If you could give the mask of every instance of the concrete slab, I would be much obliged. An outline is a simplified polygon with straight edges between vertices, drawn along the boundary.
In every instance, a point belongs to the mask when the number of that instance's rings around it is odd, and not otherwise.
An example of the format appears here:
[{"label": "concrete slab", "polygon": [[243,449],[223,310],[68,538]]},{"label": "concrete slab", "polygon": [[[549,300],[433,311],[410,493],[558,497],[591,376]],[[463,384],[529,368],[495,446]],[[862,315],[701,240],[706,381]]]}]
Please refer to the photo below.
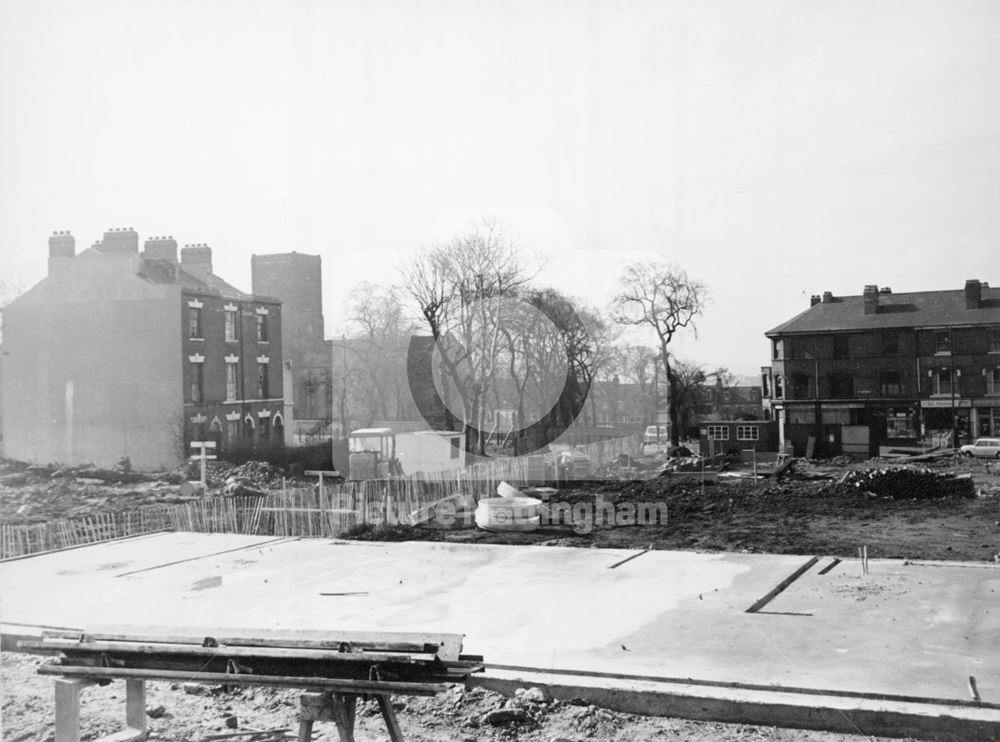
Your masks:
[{"label": "concrete slab", "polygon": [[927,566],[872,559],[867,577],[849,560],[820,575],[828,560],[819,560],[755,614],[745,611],[808,561],[802,556],[724,554],[654,551],[610,569],[635,551],[425,543],[368,543],[319,540],[269,540],[235,536],[163,534],[135,541],[103,545],[0,564],[4,624],[85,627],[100,624],[154,624],[205,635],[223,626],[238,629],[465,632],[465,652],[483,654],[496,672],[537,672],[596,678],[607,688],[648,681],[811,694],[842,694],[845,698],[967,706],[972,703],[968,678],[973,675],[982,702],[976,710],[1000,725],[1000,614],[996,601],[1000,570],[987,565]]}]

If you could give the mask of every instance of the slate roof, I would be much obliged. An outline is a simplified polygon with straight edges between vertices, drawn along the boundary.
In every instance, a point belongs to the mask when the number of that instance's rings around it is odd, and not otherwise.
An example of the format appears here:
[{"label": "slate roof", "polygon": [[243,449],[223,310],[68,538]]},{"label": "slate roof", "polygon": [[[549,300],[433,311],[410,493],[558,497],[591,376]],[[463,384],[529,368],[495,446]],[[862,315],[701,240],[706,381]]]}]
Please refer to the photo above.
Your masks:
[{"label": "slate roof", "polygon": [[184,288],[199,292],[212,294],[236,300],[259,300],[280,303],[277,299],[244,293],[213,273],[202,274],[185,270],[182,264],[175,263],[166,260],[142,258],[138,275],[144,279],[154,283],[180,283]]},{"label": "slate roof", "polygon": [[979,308],[967,309],[964,289],[905,293],[879,293],[879,312],[866,315],[864,311],[864,299],[862,295],[838,297],[814,305],[795,317],[767,331],[764,335],[771,337],[780,335],[825,332],[891,329],[921,327],[943,327],[961,325],[1000,325],[1000,289],[983,284],[982,299]]}]

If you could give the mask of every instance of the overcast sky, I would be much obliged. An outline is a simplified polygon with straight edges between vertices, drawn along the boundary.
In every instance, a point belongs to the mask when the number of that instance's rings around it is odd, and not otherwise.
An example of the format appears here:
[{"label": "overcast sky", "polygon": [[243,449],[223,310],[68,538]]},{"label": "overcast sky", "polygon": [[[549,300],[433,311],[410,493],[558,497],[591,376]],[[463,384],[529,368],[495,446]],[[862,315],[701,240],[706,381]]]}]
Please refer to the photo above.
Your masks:
[{"label": "overcast sky", "polygon": [[48,234],[68,228],[82,250],[113,226],[212,245],[217,273],[244,290],[250,289],[250,254],[295,251],[322,255],[328,332],[339,332],[345,295],[359,280],[396,281],[396,267],[418,248],[447,236],[480,212],[503,217],[525,250],[546,257],[541,281],[598,305],[612,296],[621,264],[632,259],[662,256],[707,283],[712,297],[698,334],[677,346],[680,357],[748,373],[769,362],[765,331],[804,310],[812,293],[858,294],[870,282],[902,291],[961,287],[969,277],[1000,284],[1000,1],[760,1],[455,1],[180,2],[0,0],[0,280],[31,286],[45,275]]}]

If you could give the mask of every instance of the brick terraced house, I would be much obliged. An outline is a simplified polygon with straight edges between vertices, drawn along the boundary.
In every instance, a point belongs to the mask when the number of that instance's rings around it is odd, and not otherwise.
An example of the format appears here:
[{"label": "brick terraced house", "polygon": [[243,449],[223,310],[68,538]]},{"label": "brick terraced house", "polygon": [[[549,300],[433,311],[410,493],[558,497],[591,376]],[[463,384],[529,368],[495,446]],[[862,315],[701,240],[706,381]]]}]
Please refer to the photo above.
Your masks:
[{"label": "brick terraced house", "polygon": [[59,231],[49,239],[49,275],[3,310],[4,343],[2,400],[5,452],[8,457],[35,462],[91,463],[109,467],[126,455],[136,469],[171,468],[190,452],[191,440],[215,439],[221,448],[283,442],[287,412],[283,397],[281,303],[276,299],[243,293],[212,273],[212,249],[203,243],[179,248],[172,236],[147,239],[140,254],[138,234],[131,229],[110,230],[90,248],[76,254],[74,237]]},{"label": "brick terraced house", "polygon": [[1000,290],[973,278],[962,289],[901,293],[869,284],[861,295],[838,297],[829,292],[811,298],[811,306],[805,312],[765,333],[771,342],[771,365],[762,367],[762,392],[769,414],[779,422],[780,445],[791,444],[796,455],[804,455],[810,436],[814,441],[816,455],[856,454],[873,456],[882,445],[913,445],[928,437],[965,438],[1000,434]]}]

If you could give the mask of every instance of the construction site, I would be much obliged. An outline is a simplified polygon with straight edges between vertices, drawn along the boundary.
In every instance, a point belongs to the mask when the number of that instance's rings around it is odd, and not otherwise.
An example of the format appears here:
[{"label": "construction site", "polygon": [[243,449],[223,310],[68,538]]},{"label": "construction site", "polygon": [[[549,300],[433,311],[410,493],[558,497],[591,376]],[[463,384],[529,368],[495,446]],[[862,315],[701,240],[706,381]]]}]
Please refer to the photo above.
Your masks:
[{"label": "construction site", "polygon": [[16,742],[113,739],[234,740],[670,739],[711,740],[1000,739],[1000,678],[994,591],[1000,588],[1000,465],[943,451],[866,460],[671,458],[636,439],[581,446],[588,467],[555,466],[539,473],[520,458],[424,476],[349,482],[287,472],[263,463],[206,462],[202,490],[197,464],[159,475],[83,467],[44,467],[4,461],[0,475],[4,739]]}]

